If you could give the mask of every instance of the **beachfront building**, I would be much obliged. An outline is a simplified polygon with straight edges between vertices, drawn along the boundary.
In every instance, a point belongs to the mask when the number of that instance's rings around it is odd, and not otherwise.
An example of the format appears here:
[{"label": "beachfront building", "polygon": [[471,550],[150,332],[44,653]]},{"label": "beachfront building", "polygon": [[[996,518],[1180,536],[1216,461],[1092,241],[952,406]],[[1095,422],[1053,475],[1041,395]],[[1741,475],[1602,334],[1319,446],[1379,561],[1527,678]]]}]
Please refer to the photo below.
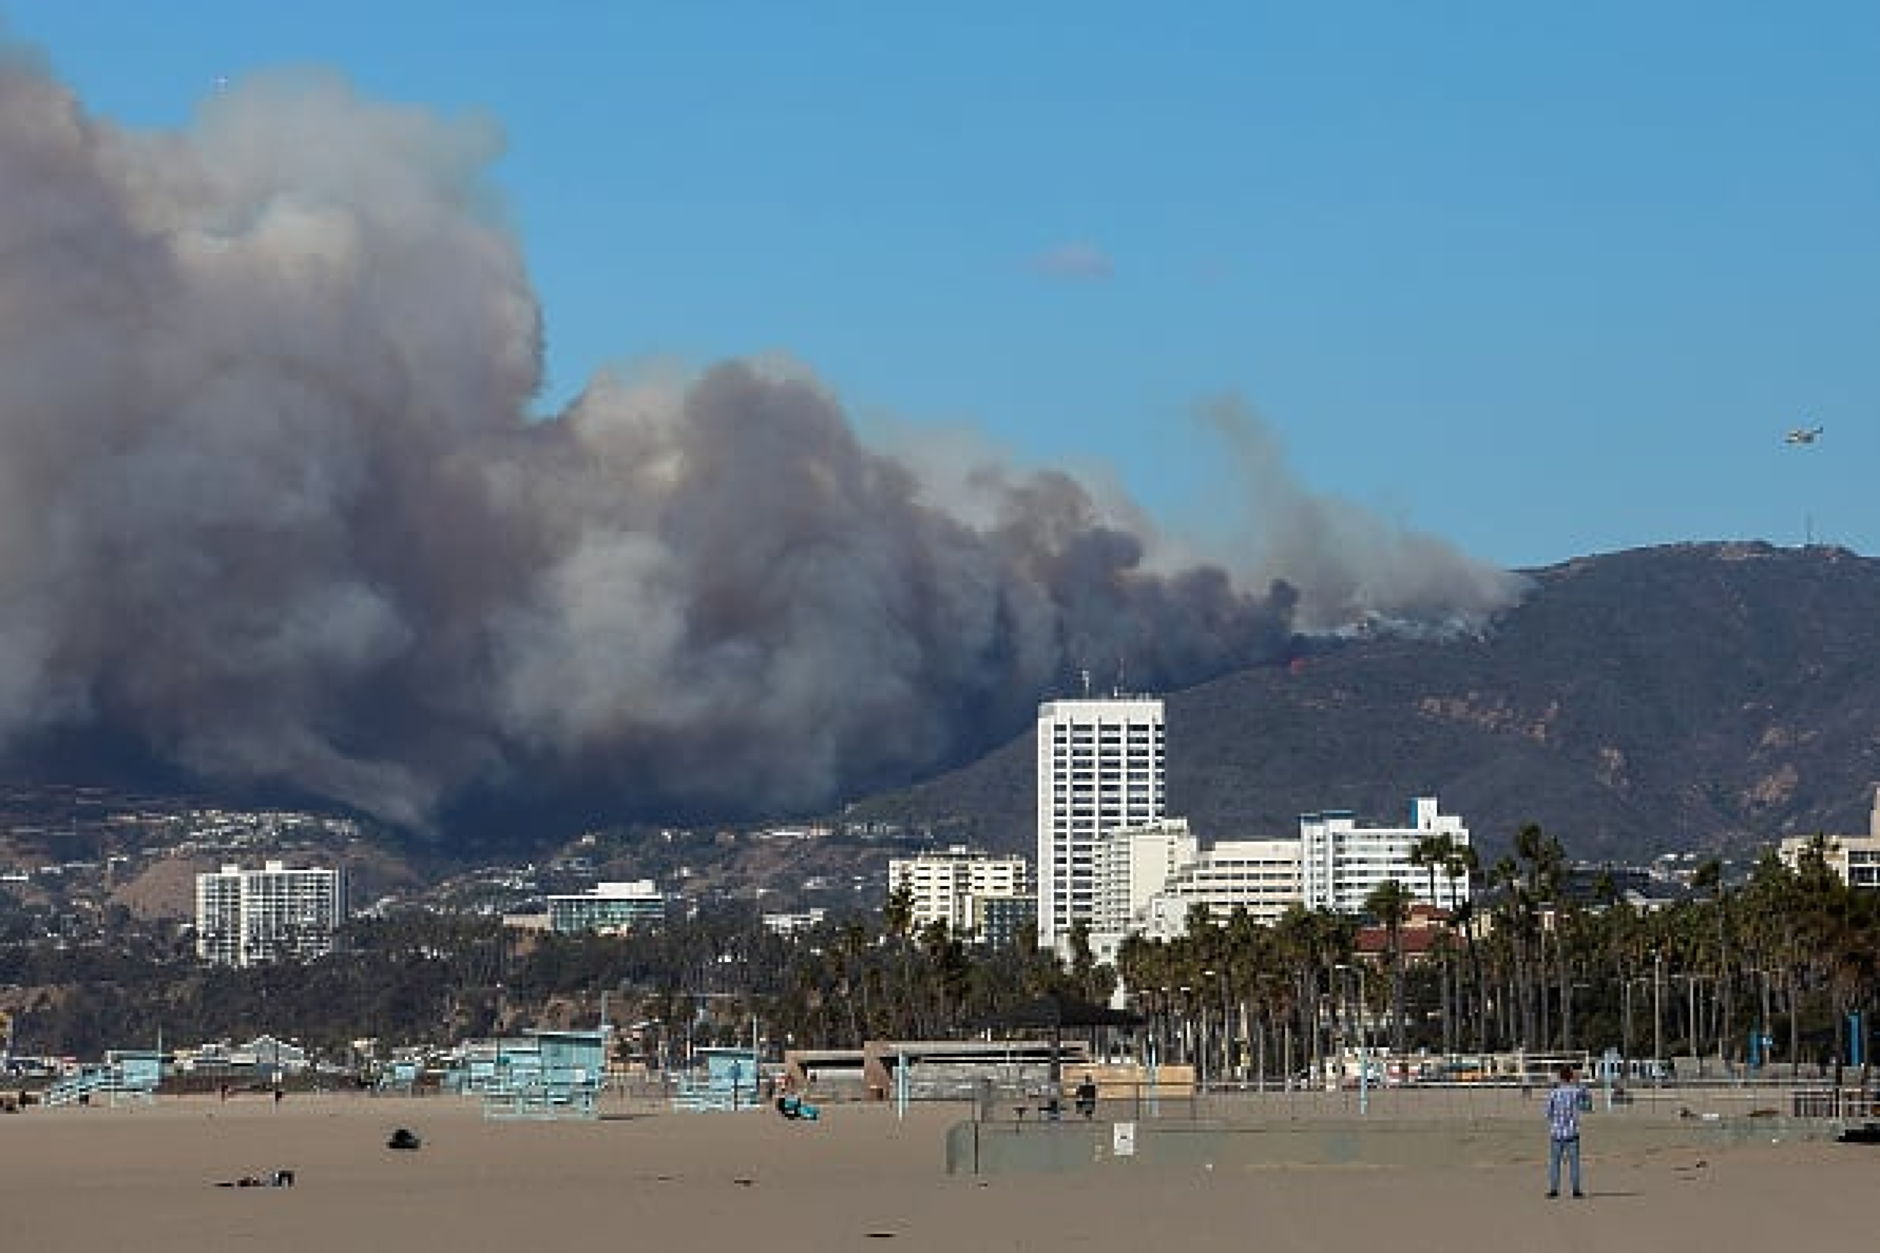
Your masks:
[{"label": "beachfront building", "polygon": [[1436,797],[1413,798],[1408,823],[1400,827],[1359,827],[1350,811],[1329,811],[1302,815],[1299,821],[1302,904],[1309,909],[1325,908],[1340,914],[1362,914],[1369,894],[1386,881],[1397,881],[1415,899],[1442,906],[1467,898],[1471,887],[1466,869],[1452,877],[1437,867],[1432,897],[1430,868],[1418,864],[1414,853],[1421,843],[1446,836],[1454,846],[1468,846],[1470,832],[1459,817],[1441,814]]},{"label": "beachfront building", "polygon": [[956,846],[944,851],[925,852],[913,857],[890,859],[887,879],[889,894],[901,891],[909,893],[913,928],[917,932],[936,923],[943,923],[951,935],[966,940],[984,940],[986,901],[1029,896],[1029,869],[1025,858],[1015,855],[994,855]]},{"label": "beachfront building", "polygon": [[1092,923],[1097,906],[1095,859],[1100,839],[1111,831],[1160,821],[1164,817],[1165,791],[1164,705],[1159,698],[1120,694],[1108,697],[1059,700],[1040,704],[1037,726],[1037,940],[1043,950],[1063,949],[1074,922]]},{"label": "beachfront building", "polygon": [[663,923],[666,917],[666,901],[651,879],[620,882],[602,882],[582,894],[553,894],[547,897],[549,930],[559,933],[620,930]]},{"label": "beachfront building", "polygon": [[1845,884],[1855,888],[1880,889],[1880,787],[1876,787],[1873,810],[1870,816],[1870,829],[1867,835],[1834,835],[1789,837],[1782,840],[1777,851],[1781,861],[1792,869],[1799,865],[1803,853],[1819,839],[1826,864]]},{"label": "beachfront building", "polygon": [[285,959],[308,960],[332,952],[335,934],[346,915],[345,872],[326,868],[290,868],[280,861],[266,861],[261,869],[245,869],[232,864],[196,877],[196,949],[199,958],[214,965],[249,966]]}]

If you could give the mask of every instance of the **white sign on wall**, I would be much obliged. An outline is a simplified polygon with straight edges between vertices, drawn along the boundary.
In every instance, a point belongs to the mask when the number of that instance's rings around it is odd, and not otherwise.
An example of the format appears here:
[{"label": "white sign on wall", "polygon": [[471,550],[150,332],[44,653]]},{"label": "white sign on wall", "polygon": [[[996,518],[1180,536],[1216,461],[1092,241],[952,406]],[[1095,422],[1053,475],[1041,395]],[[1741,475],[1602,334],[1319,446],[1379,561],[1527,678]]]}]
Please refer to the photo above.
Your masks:
[{"label": "white sign on wall", "polygon": [[1132,1122],[1118,1122],[1113,1125],[1113,1155],[1117,1157],[1129,1157],[1135,1154],[1136,1124]]}]

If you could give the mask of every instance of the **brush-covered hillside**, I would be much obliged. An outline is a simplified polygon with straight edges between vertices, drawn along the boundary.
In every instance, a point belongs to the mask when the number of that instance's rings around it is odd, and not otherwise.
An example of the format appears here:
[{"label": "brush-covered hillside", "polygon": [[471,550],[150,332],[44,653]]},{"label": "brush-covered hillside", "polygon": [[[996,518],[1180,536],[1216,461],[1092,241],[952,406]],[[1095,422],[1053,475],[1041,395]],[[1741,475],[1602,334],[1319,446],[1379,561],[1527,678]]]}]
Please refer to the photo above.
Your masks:
[{"label": "brush-covered hillside", "polygon": [[[1789,833],[1864,833],[1880,768],[1880,562],[1833,547],[1781,548],[1759,543],[1692,543],[1598,555],[1530,572],[1531,593],[1478,636],[1446,639],[1354,638],[1289,665],[1248,670],[1167,697],[1169,811],[1189,817],[1203,840],[1293,833],[1300,811],[1350,808],[1366,823],[1398,821],[1412,795],[1434,794],[1469,822],[1479,848],[1493,856],[1522,822],[1538,821],[1578,859],[1642,860],[1664,850],[1744,852]],[[935,824],[991,848],[1029,850],[1033,839],[1033,738],[1028,734],[977,763],[919,786],[852,806],[849,814]]]}]

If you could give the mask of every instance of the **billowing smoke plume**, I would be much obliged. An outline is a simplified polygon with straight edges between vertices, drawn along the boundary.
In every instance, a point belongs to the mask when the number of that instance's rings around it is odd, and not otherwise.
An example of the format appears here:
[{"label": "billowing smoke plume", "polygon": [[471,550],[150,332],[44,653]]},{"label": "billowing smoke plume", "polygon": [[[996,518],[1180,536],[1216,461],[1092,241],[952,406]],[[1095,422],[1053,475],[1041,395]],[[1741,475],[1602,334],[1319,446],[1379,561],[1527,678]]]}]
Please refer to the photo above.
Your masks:
[{"label": "billowing smoke plume", "polygon": [[[1305,604],[1316,628],[1365,612],[1434,621],[1491,611],[1515,595],[1514,581],[1436,543],[1349,521],[1279,526],[1255,577],[1154,567],[1146,531],[1067,476],[982,466],[946,485],[860,443],[835,402],[803,374],[732,362],[681,383],[598,381],[563,415],[532,419],[541,353],[537,304],[484,177],[497,143],[485,129],[356,99],[341,83],[307,78],[237,88],[214,98],[188,134],[131,134],[90,119],[62,86],[17,53],[0,59],[0,749],[88,735],[128,744],[201,780],[304,791],[416,826],[470,795],[577,796],[620,813],[743,813],[814,806],[955,761],[1021,730],[1038,700],[1087,665],[1106,677],[1121,661],[1133,686],[1165,689],[1281,654]],[[1309,522],[1317,505],[1290,487],[1284,517]]]}]

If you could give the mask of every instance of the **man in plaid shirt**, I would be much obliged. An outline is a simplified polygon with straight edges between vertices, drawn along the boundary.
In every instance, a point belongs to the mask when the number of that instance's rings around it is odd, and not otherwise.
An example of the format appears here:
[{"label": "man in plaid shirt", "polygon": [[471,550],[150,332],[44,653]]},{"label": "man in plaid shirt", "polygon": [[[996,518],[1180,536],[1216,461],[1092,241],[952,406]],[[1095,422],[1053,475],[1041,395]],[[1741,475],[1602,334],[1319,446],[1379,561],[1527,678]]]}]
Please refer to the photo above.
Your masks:
[{"label": "man in plaid shirt", "polygon": [[1575,1081],[1575,1071],[1571,1065],[1561,1065],[1558,1074],[1558,1081],[1548,1095],[1546,1109],[1550,1132],[1549,1189],[1546,1195],[1550,1198],[1558,1197],[1562,1156],[1568,1160],[1572,1195],[1582,1198],[1580,1152],[1579,1115],[1583,1108],[1590,1108],[1590,1093]]}]

